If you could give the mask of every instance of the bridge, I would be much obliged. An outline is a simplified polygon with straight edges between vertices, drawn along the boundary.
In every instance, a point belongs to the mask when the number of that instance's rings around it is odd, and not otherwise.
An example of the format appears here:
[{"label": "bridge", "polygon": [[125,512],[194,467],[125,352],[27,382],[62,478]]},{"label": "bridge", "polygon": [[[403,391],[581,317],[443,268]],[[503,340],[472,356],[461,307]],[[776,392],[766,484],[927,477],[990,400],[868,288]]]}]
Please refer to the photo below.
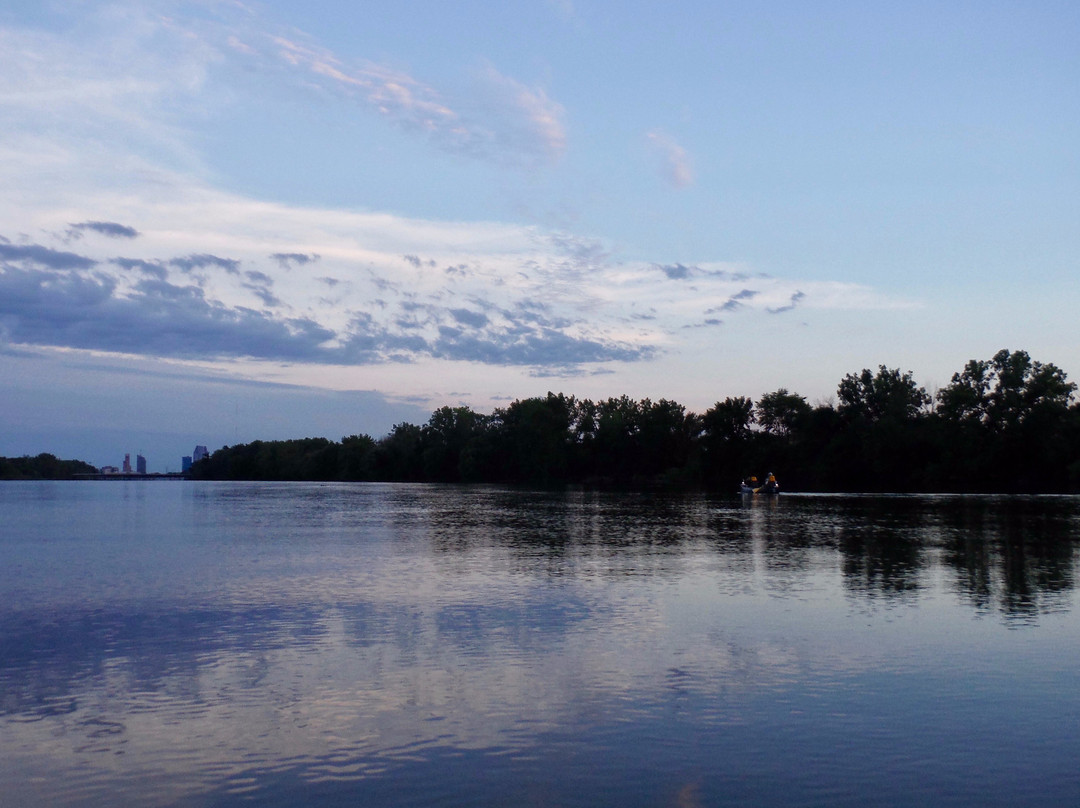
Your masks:
[{"label": "bridge", "polygon": [[73,475],[75,479],[84,480],[190,480],[190,474],[183,472],[155,473],[142,473],[131,472],[99,473],[82,473]]}]

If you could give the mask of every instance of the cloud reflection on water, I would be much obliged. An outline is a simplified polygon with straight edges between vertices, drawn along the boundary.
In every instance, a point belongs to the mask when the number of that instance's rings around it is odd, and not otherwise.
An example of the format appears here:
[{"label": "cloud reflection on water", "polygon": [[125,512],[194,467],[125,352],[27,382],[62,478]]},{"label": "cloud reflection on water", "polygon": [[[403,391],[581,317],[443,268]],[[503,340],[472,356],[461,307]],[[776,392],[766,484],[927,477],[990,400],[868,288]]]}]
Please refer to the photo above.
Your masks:
[{"label": "cloud reflection on water", "polygon": [[[3,778],[37,799],[79,805],[120,793],[143,804],[230,804],[245,796],[285,804],[306,788],[340,797],[347,784],[405,803],[407,772],[426,781],[430,798],[478,777],[496,790],[572,752],[591,765],[608,749],[601,771],[628,771],[646,757],[725,751],[747,733],[781,732],[769,742],[785,756],[803,747],[783,734],[807,715],[840,734],[851,717],[890,713],[891,705],[862,701],[882,677],[895,689],[911,674],[938,684],[934,709],[967,680],[940,677],[966,653],[988,654],[962,635],[974,618],[999,614],[1005,623],[1032,627],[1072,606],[1078,502],[1070,500],[789,499],[750,506],[697,496],[543,493],[428,486],[159,485],[137,509],[115,497],[129,530],[156,544],[145,564],[170,560],[167,580],[143,569],[149,587],[110,588],[107,570],[90,565],[113,596],[85,604],[43,591],[36,601],[0,605],[0,717]],[[5,538],[0,553],[31,572],[56,536]],[[108,551],[110,531],[104,530],[72,556]],[[581,765],[565,761],[564,777],[586,777]],[[91,496],[111,498],[120,490],[103,483]],[[0,580],[5,592],[16,574],[10,565]],[[933,632],[953,630],[946,645]]]}]

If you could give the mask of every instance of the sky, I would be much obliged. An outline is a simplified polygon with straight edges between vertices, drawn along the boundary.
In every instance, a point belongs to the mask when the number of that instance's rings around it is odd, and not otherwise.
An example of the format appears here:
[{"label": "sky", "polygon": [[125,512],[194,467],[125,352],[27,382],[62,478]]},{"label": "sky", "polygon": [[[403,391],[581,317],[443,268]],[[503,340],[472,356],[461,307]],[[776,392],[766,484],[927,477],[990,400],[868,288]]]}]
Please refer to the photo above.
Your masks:
[{"label": "sky", "polygon": [[758,397],[783,386],[815,403],[831,401],[844,374],[882,365],[911,372],[932,393],[970,360],[1020,348],[1080,379],[1077,264],[1080,248],[1080,5],[1072,2],[752,3],[529,0],[518,2],[318,2],[5,0],[0,15],[0,455],[51,453],[119,466],[125,452],[145,454],[152,471],[175,470],[194,446],[313,436],[384,435],[398,422],[424,423],[436,407],[466,405],[482,412],[549,391],[594,398],[670,398],[699,413],[728,396]]}]

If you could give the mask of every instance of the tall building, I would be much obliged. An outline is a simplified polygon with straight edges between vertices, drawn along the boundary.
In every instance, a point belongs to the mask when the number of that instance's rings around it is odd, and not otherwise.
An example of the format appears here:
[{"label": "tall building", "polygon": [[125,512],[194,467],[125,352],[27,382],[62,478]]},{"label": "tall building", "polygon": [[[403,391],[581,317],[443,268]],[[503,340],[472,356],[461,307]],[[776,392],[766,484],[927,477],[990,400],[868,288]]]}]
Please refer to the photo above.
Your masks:
[{"label": "tall building", "polygon": [[147,474],[147,467],[146,458],[139,453],[136,460],[136,469],[138,474]]},{"label": "tall building", "polygon": [[130,453],[125,453],[122,469],[123,473],[128,474],[132,473],[132,470],[130,460]]},{"label": "tall building", "polygon": [[193,460],[191,456],[182,456],[182,472],[185,473],[189,471],[191,467]]},{"label": "tall building", "polygon": [[192,457],[192,462],[195,463],[209,455],[209,453],[205,445],[197,445],[194,450]]}]

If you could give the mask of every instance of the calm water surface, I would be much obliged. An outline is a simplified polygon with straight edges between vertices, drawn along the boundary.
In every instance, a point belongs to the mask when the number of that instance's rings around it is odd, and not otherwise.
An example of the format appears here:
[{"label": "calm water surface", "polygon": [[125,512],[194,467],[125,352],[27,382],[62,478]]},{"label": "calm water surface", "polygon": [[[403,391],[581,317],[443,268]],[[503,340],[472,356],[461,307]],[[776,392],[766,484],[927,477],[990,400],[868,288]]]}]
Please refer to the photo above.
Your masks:
[{"label": "calm water surface", "polygon": [[1080,618],[1075,590],[1080,503],[1077,498],[785,497],[775,502],[741,502],[733,498],[354,484],[109,483],[0,483],[0,803],[6,805],[345,805],[896,806],[1080,805]]}]

